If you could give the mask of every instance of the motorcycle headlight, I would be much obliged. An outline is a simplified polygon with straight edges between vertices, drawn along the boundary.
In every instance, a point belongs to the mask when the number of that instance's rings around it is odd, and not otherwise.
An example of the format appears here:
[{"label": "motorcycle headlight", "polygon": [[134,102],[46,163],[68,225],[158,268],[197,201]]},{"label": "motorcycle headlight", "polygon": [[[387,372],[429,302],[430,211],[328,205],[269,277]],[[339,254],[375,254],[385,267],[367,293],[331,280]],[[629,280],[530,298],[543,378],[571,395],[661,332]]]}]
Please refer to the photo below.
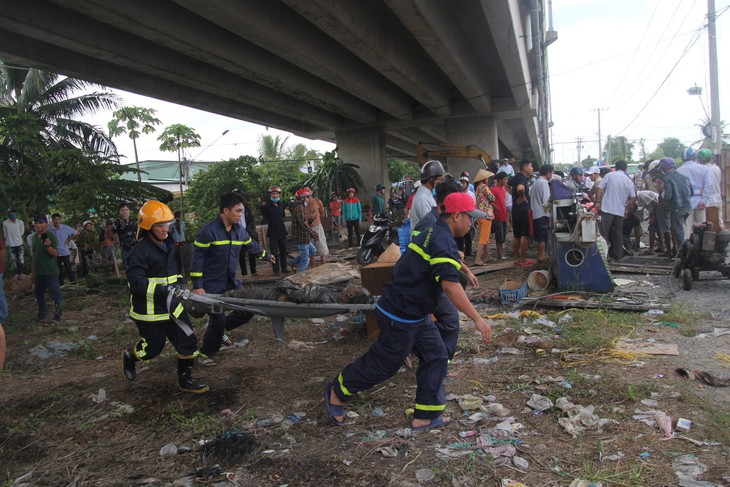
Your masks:
[{"label": "motorcycle headlight", "polygon": [[375,225],[370,225],[369,228],[369,232],[374,233],[378,231],[378,227]]}]

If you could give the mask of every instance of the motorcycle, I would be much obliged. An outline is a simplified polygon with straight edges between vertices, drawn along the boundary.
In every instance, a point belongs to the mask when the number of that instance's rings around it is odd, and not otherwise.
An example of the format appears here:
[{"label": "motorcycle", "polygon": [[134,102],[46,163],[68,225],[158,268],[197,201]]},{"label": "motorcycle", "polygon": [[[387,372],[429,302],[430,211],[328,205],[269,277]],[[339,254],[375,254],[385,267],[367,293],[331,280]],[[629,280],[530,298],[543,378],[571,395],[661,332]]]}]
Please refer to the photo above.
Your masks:
[{"label": "motorcycle", "polygon": [[357,256],[357,262],[361,265],[367,265],[375,262],[391,243],[399,244],[397,228],[393,226],[393,221],[389,215],[380,213],[374,216],[372,225],[370,225],[361,240],[361,247],[358,251]]}]

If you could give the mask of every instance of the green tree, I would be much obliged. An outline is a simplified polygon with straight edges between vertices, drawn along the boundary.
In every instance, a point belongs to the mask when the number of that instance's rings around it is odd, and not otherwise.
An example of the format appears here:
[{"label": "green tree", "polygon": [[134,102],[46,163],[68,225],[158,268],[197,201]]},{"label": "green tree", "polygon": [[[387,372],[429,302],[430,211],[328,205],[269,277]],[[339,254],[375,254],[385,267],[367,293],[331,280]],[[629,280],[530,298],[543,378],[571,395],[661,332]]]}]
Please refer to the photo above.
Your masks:
[{"label": "green tree", "polygon": [[388,179],[392,182],[397,182],[409,178],[414,181],[419,180],[420,176],[420,169],[416,163],[394,158],[388,158]]},{"label": "green tree", "polygon": [[[268,134],[262,134],[259,139],[259,173],[262,180],[280,186],[290,195],[303,186],[308,175],[301,170],[305,167],[310,167],[310,161],[318,161],[320,157],[314,150],[308,148],[303,144],[297,144],[292,147],[286,147],[288,137],[283,139],[279,136],[272,136]],[[311,170],[316,171],[317,162]]]},{"label": "green tree", "polygon": [[633,162],[632,158],[632,154],[634,146],[633,142],[628,140],[625,136],[619,136],[615,137],[610,137],[605,146],[604,151],[606,154],[610,154],[610,165],[612,165],[618,160],[623,159],[629,163]]},{"label": "green tree", "polygon": [[335,192],[339,195],[344,195],[347,188],[352,187],[359,189],[363,188],[364,184],[357,170],[359,166],[345,162],[337,156],[337,147],[334,150],[323,154],[321,163],[313,175],[304,183],[317,191],[323,201],[328,204],[330,200],[330,193]]},{"label": "green tree", "polygon": [[590,156],[587,157],[581,161],[581,167],[585,168],[589,168],[593,166],[598,159],[597,159]]},{"label": "green tree", "polygon": [[17,207],[27,220],[29,210],[42,209],[47,202],[53,200],[53,192],[58,190],[55,164],[59,158],[53,154],[57,151],[69,151],[78,150],[85,154],[91,153],[106,156],[116,156],[116,149],[110,138],[100,129],[79,118],[103,110],[116,108],[118,101],[116,96],[110,93],[90,90],[100,89],[99,85],[72,78],[63,78],[56,74],[32,68],[22,68],[10,67],[0,60],[0,170],[0,198]]},{"label": "green tree", "polygon": [[[692,146],[697,146],[699,143],[699,148],[708,148],[712,150],[712,138],[711,121],[709,117],[707,117],[694,126],[701,128],[700,129],[703,138],[692,143]],[[724,121],[720,121],[720,135],[722,142],[722,147],[725,149],[730,148],[730,134],[726,133],[726,129],[727,125]]]},{"label": "green tree", "polygon": [[679,139],[674,137],[668,137],[663,139],[663,141],[657,145],[657,149],[652,155],[658,154],[661,149],[661,157],[671,157],[677,159],[681,157],[681,153],[687,147],[681,143]]},{"label": "green tree", "polygon": [[165,128],[163,132],[158,138],[161,143],[159,147],[161,151],[170,152],[177,152],[180,174],[180,211],[184,211],[183,179],[188,180],[186,173],[183,167],[182,150],[187,148],[200,147],[200,137],[194,129],[182,124],[174,124]]},{"label": "green tree", "polygon": [[163,123],[155,117],[156,111],[155,109],[132,106],[121,108],[113,113],[113,118],[108,124],[110,137],[114,137],[126,133],[133,142],[134,151],[138,182],[141,182],[141,177],[136,139],[140,137],[141,133],[147,134],[154,133],[156,125]]},{"label": "green tree", "polygon": [[221,195],[236,189],[241,190],[246,196],[253,210],[257,215],[260,200],[269,185],[274,184],[262,179],[260,165],[256,158],[248,156],[243,156],[209,166],[206,170],[198,172],[191,181],[187,194],[189,212],[195,214],[195,223],[207,222],[216,216],[219,211],[219,199]]}]

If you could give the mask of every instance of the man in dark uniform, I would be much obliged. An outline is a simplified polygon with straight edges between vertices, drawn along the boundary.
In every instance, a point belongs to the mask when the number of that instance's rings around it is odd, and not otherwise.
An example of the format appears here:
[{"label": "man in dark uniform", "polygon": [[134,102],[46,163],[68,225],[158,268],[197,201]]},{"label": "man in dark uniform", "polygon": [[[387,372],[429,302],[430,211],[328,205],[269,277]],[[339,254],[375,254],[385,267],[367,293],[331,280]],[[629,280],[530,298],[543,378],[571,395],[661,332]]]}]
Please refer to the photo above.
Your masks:
[{"label": "man in dark uniform", "polygon": [[272,263],[274,275],[279,275],[279,267],[281,264],[281,271],[285,274],[289,272],[287,265],[287,232],[284,221],[285,215],[285,204],[280,200],[281,188],[278,186],[273,186],[269,188],[269,200],[262,207],[262,212],[263,222],[268,225],[267,232],[267,236],[269,239],[271,253],[278,258]]},{"label": "man in dark uniform", "polygon": [[407,251],[398,261],[393,270],[393,282],[384,286],[383,294],[376,306],[376,315],[380,329],[379,338],[364,355],[344,369],[333,381],[325,385],[325,402],[330,423],[344,425],[344,404],[356,393],[367,389],[393,376],[413,349],[419,356],[416,399],[412,429],[418,430],[445,425],[451,420],[442,414],[446,407],[443,385],[448,359],[447,351],[435,325],[428,317],[436,308],[440,294],[445,293],[456,307],[473,320],[485,343],[491,342],[491,329],[470,303],[459,282],[458,273],[461,266],[454,238],[466,234],[471,224],[471,216],[478,216],[473,199],[465,193],[455,193],[447,196],[444,202],[444,210],[436,223],[423,231],[414,232]]},{"label": "man in dark uniform", "polygon": [[136,378],[135,363],[140,360],[147,361],[159,355],[168,339],[177,351],[178,377],[178,387],[182,392],[201,393],[209,390],[208,386],[196,382],[191,375],[197,350],[196,336],[190,327],[190,320],[183,308],[179,298],[175,298],[175,288],[180,282],[174,239],[169,233],[169,224],[175,219],[168,206],[158,201],[149,201],[139,210],[139,225],[141,240],[130,250],[126,273],[131,295],[130,315],[139,329],[140,339],[134,346],[124,351],[122,355],[123,372],[126,379],[132,381]]},{"label": "man in dark uniform", "polygon": [[[250,237],[240,222],[244,209],[243,201],[237,193],[227,193],[220,197],[220,214],[201,229],[195,240],[191,270],[191,277],[193,284],[193,292],[197,294],[220,294],[233,289],[240,289],[243,285],[236,277],[241,249],[258,258],[276,263],[275,258],[259,246],[257,242]],[[220,349],[225,331],[234,329],[248,322],[253,317],[251,313],[240,311],[233,311],[227,316],[223,313],[209,313],[209,322],[199,354],[200,363],[205,366],[216,366],[212,358]]]},{"label": "man in dark uniform", "polygon": [[530,226],[531,222],[529,192],[529,178],[532,173],[532,163],[526,159],[520,162],[520,172],[511,178],[508,183],[511,189],[513,203],[512,210],[513,236],[512,246],[515,265],[526,266],[535,264],[536,261],[526,257],[529,245],[531,235]]}]

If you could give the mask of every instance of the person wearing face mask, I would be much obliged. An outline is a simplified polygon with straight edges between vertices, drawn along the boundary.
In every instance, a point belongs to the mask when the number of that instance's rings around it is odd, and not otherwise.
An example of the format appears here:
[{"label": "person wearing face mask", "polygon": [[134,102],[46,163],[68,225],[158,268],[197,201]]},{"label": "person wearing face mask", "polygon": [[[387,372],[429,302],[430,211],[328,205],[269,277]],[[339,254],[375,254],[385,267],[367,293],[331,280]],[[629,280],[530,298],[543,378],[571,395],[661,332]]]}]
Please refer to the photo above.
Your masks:
[{"label": "person wearing face mask", "polygon": [[3,223],[3,234],[5,239],[5,243],[11,258],[15,265],[16,269],[16,273],[20,278],[24,277],[23,235],[25,231],[25,226],[22,220],[17,218],[17,210],[11,208],[8,212],[8,218]]},{"label": "person wearing face mask", "polygon": [[279,275],[280,265],[281,270],[284,274],[289,273],[287,257],[287,237],[288,233],[284,223],[285,213],[285,203],[281,201],[281,187],[276,185],[270,187],[268,191],[269,195],[269,199],[261,208],[263,223],[268,225],[267,231],[271,252],[277,258],[272,264],[274,275]]},{"label": "person wearing face mask", "polygon": [[434,160],[430,160],[423,165],[420,172],[421,184],[416,191],[411,207],[409,216],[412,229],[415,229],[419,221],[436,206],[436,202],[434,192],[436,187],[441,180],[445,172],[444,168],[440,161]]}]

